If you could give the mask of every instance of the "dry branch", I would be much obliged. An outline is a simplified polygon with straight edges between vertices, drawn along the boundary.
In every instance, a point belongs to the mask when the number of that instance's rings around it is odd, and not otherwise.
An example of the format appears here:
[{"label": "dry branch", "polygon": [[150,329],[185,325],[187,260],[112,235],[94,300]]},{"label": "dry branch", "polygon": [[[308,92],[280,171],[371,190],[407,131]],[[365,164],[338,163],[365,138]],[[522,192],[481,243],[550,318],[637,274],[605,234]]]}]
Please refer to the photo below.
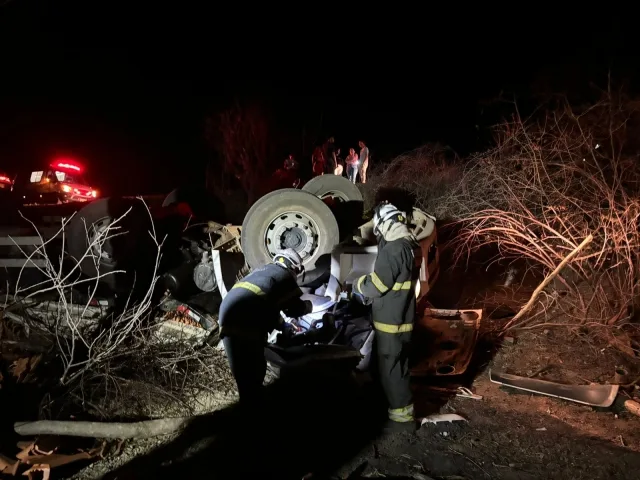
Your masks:
[{"label": "dry branch", "polygon": [[[189,415],[210,405],[211,385],[219,385],[232,396],[232,381],[222,355],[211,348],[196,349],[189,342],[157,340],[158,320],[155,315],[154,293],[162,244],[152,223],[149,234],[157,247],[154,269],[148,286],[137,299],[130,298],[116,312],[89,305],[96,296],[98,282],[104,275],[99,272],[93,279],[71,275],[69,271],[78,273],[80,262],[91,257],[110,236],[119,234],[116,220],[98,235],[92,235],[85,255],[63,270],[58,267],[53,253],[45,250],[46,244],[40,252],[47,264],[40,269],[46,281],[27,290],[20,283],[6,296],[3,308],[4,319],[18,332],[12,341],[20,343],[41,340],[46,347],[54,371],[60,372],[58,376],[47,374],[49,391],[43,400],[41,416],[54,419],[64,411],[64,416],[82,411],[101,417],[180,416]],[[81,302],[76,296],[80,285],[87,293]],[[64,222],[58,234],[64,244]],[[91,226],[87,224],[87,236]]]},{"label": "dry branch", "polygon": [[505,331],[510,328],[531,309],[540,294],[572,259],[576,257],[593,239],[593,235],[590,234],[568,255],[558,265],[538,286],[534,291],[528,301],[512,319],[504,326],[503,331]]},{"label": "dry branch", "polygon": [[173,433],[186,427],[193,417],[180,417],[151,420],[132,423],[118,423],[76,421],[63,421],[45,420],[30,422],[18,422],[14,423],[14,429],[17,434],[24,436],[51,435],[117,439],[134,438],[146,438]]},{"label": "dry branch", "polygon": [[[640,315],[640,239],[638,232],[640,220],[640,145],[634,132],[640,127],[640,103],[607,91],[598,103],[576,108],[556,99],[550,104],[541,106],[531,118],[522,118],[517,111],[512,120],[495,127],[495,147],[474,155],[462,162],[443,157],[438,148],[423,148],[399,157],[372,178],[372,184],[409,189],[414,194],[419,207],[445,220],[453,220],[457,237],[446,246],[454,253],[454,262],[462,266],[480,258],[486,268],[495,262],[519,262],[524,269],[546,278],[584,238],[591,234],[594,239],[566,264],[538,298],[537,311],[529,320],[530,326],[553,323],[577,326],[608,341],[613,337],[640,336],[637,319]],[[623,344],[632,345],[627,337]]]}]

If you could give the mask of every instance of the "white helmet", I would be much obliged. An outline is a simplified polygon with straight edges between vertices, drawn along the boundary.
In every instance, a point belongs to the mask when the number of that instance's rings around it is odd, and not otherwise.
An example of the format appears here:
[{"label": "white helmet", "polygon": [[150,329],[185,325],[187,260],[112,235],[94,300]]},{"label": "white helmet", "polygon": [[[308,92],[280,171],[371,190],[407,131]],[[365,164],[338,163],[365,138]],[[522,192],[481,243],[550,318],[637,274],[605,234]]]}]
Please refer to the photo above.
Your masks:
[{"label": "white helmet", "polygon": [[373,224],[373,231],[376,236],[383,236],[385,232],[381,230],[385,224],[389,221],[387,229],[394,223],[399,222],[406,225],[408,224],[408,219],[406,214],[398,209],[391,203],[385,202],[377,206],[374,211]]},{"label": "white helmet", "polygon": [[279,252],[273,257],[273,262],[278,265],[280,265],[289,270],[296,276],[300,275],[304,270],[303,261],[301,257],[293,248],[288,248]]}]

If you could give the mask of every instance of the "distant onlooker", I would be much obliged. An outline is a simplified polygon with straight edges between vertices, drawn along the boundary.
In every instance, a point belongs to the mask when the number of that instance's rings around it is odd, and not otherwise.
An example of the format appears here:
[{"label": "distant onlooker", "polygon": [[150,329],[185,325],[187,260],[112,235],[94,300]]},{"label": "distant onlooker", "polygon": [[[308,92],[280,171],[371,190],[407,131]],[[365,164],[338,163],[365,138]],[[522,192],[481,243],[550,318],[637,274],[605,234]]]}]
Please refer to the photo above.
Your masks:
[{"label": "distant onlooker", "polygon": [[359,157],[360,165],[360,180],[362,184],[366,183],[366,174],[369,162],[369,158],[370,156],[368,148],[363,141],[359,141],[360,151]]},{"label": "distant onlooker", "polygon": [[344,162],[341,156],[341,151],[339,147],[336,151],[336,167],[334,171],[334,175],[342,176],[344,172]]},{"label": "distant onlooker", "polygon": [[325,164],[323,151],[320,147],[316,147],[312,156],[312,168],[313,176],[323,175],[325,171]]},{"label": "distant onlooker", "polygon": [[285,170],[294,170],[298,168],[298,164],[291,153],[285,160],[284,162],[284,166]]},{"label": "distant onlooker", "polygon": [[346,163],[347,177],[352,183],[356,183],[356,181],[358,170],[358,163],[359,159],[358,155],[353,148],[349,148],[349,154],[346,159]]},{"label": "distant onlooker", "polygon": [[332,174],[334,173],[337,166],[337,162],[335,141],[334,137],[330,137],[324,145],[324,151],[325,169],[325,173]]}]

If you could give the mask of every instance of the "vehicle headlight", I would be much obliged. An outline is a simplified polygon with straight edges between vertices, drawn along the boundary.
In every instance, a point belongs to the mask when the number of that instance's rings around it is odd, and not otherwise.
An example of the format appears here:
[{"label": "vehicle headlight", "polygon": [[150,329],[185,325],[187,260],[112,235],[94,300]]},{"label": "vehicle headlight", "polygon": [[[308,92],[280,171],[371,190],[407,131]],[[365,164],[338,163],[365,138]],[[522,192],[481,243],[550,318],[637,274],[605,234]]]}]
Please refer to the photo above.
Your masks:
[{"label": "vehicle headlight", "polygon": [[70,193],[72,189],[71,188],[70,186],[66,185],[62,185],[62,191],[66,193]]}]

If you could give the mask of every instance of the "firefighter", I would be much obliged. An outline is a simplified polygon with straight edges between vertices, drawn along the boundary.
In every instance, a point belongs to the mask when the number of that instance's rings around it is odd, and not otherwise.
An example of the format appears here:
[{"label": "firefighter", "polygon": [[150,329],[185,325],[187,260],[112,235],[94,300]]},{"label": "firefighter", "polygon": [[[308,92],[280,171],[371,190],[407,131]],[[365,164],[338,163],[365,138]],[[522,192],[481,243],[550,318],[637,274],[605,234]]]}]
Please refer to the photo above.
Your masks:
[{"label": "firefighter", "polygon": [[300,298],[302,293],[296,282],[297,276],[303,273],[302,259],[294,249],[287,249],[275,255],[272,263],[254,270],[240,281],[236,283],[225,297],[219,309],[220,338],[223,342],[231,371],[236,381],[241,403],[254,403],[259,400],[266,371],[266,362],[264,351],[268,333],[276,329],[280,329],[285,325],[279,312],[283,312],[289,317],[297,317],[311,312],[311,303]]},{"label": "firefighter", "polygon": [[410,389],[409,352],[410,343],[416,312],[416,284],[419,280],[419,273],[422,260],[422,254],[420,246],[410,230],[407,215],[386,201],[375,208],[373,221],[374,231],[379,247],[373,273],[360,277],[353,285],[351,292],[372,300],[372,314],[375,331],[376,352],[380,371],[380,380],[388,401],[389,407],[388,413],[390,426],[415,429],[412,395]]}]

